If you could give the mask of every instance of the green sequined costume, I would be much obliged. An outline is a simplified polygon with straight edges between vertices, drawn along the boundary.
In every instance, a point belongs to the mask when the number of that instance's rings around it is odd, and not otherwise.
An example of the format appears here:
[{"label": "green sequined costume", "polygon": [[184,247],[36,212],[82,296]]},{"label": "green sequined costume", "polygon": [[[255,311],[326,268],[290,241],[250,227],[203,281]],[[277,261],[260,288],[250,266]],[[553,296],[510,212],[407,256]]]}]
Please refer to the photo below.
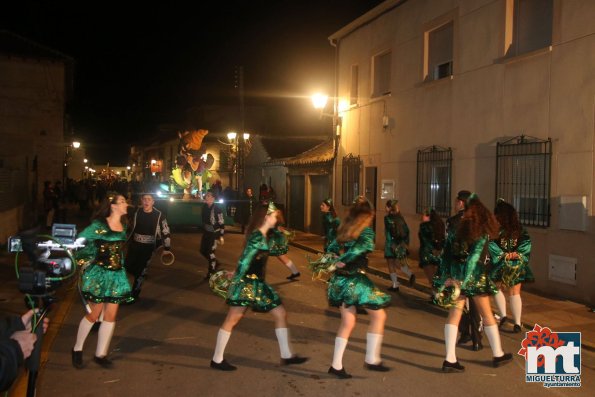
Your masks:
[{"label": "green sequined costume", "polygon": [[485,263],[485,258],[488,254],[487,249],[488,236],[486,235],[479,238],[471,244],[461,241],[457,238],[455,233],[449,233],[447,238],[441,263],[433,284],[437,290],[441,289],[448,278],[452,278],[461,282],[461,294],[469,297],[488,294],[493,295],[497,292],[497,288],[488,275],[488,268]]},{"label": "green sequined costume", "polygon": [[390,258],[403,259],[407,257],[408,252],[407,248],[409,243],[409,229],[404,219],[401,215],[387,215],[384,217],[385,233],[385,242],[384,257],[390,259]]},{"label": "green sequined costume", "polygon": [[[367,253],[374,251],[374,233],[372,229],[368,227],[363,230],[359,237],[355,240],[344,243],[343,246],[345,252],[337,258],[338,262],[345,262],[345,267],[336,269],[329,280],[327,294],[330,306],[339,307],[344,303],[347,306],[353,306],[376,310],[388,306],[391,300],[391,296],[377,289],[370,279],[366,276],[365,271],[368,264]],[[332,243],[330,248],[340,250],[339,245],[336,240]]]},{"label": "green sequined costume", "polygon": [[333,251],[329,251],[329,247],[332,242],[336,240],[337,233],[337,229],[340,224],[340,219],[337,217],[333,217],[332,212],[327,212],[323,214],[322,222],[324,233],[324,252],[335,252]]},{"label": "green sequined costume", "polygon": [[239,306],[250,307],[253,311],[260,312],[267,312],[282,304],[278,294],[264,281],[265,276],[266,264],[269,254],[269,247],[266,239],[259,230],[255,230],[248,238],[246,245],[239,260],[236,271],[229,287],[226,303],[231,306]]},{"label": "green sequined costume", "polygon": [[271,229],[268,234],[269,256],[277,257],[286,254],[288,251],[289,241],[287,235],[276,227]]},{"label": "green sequined costume", "polygon": [[86,267],[81,278],[81,290],[83,295],[88,301],[96,303],[120,303],[132,301],[131,290],[124,267],[124,254],[123,250],[126,240],[126,230],[120,232],[112,231],[104,221],[95,220],[77,236],[86,239],[85,247],[75,253],[75,258],[78,265]]},{"label": "green sequined costume", "polygon": [[419,257],[419,266],[423,268],[424,266],[431,265],[439,266],[440,265],[443,248],[443,243],[434,238],[434,232],[431,222],[421,222],[418,234],[420,242]]},{"label": "green sequined costume", "polygon": [[[500,230],[500,239],[490,241],[489,246],[489,251],[492,262],[492,269],[489,276],[495,281],[501,281],[505,286],[510,287],[520,283],[533,282],[535,279],[529,264],[531,249],[531,241],[527,230],[523,228],[518,239],[506,238],[503,235],[503,230]],[[505,259],[505,254],[514,252],[518,253],[519,259],[509,260]]]}]

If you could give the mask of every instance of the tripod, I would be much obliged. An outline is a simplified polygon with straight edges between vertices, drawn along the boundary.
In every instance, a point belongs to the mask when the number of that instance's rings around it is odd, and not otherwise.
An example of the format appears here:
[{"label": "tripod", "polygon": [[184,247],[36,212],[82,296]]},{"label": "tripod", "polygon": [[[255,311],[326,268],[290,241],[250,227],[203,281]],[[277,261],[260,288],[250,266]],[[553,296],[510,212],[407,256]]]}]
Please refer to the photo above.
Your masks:
[{"label": "tripod", "polygon": [[[37,336],[37,339],[35,343],[34,349],[30,356],[25,363],[25,367],[28,371],[27,397],[34,397],[36,393],[36,382],[40,364],[41,349],[43,342],[44,329],[43,322],[46,315],[49,312],[51,303],[49,297],[40,298],[44,303],[43,308],[39,308],[39,311],[35,312],[31,320],[32,330]],[[36,306],[30,299],[30,297],[26,299],[28,306],[32,306],[31,309],[35,310]]]}]

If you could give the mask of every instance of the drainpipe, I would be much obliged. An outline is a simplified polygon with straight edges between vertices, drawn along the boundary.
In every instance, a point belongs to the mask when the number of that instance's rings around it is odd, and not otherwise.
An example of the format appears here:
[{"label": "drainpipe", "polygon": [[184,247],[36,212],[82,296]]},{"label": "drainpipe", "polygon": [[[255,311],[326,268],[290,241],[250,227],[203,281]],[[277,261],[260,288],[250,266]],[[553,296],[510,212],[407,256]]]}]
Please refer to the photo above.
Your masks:
[{"label": "drainpipe", "polygon": [[338,95],[339,73],[338,67],[339,65],[339,39],[329,39],[330,43],[335,49],[334,72],[334,84],[333,107],[333,123],[332,121],[333,129],[332,135],[333,143],[332,173],[331,190],[331,196],[334,203],[336,204],[336,189],[337,159],[340,136],[337,133],[339,127],[338,123],[340,119],[338,117]]}]

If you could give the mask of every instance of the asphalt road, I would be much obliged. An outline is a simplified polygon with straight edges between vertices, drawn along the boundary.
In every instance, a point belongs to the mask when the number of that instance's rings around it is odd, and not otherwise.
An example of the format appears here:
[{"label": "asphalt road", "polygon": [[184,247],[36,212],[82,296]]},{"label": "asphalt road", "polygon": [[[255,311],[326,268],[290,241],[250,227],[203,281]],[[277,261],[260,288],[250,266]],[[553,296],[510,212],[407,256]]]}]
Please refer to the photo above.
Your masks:
[{"label": "asphalt road", "polygon": [[[393,369],[386,373],[369,372],[363,368],[367,317],[361,314],[344,356],[344,366],[354,377],[348,380],[339,380],[327,374],[333,351],[335,334],[340,320],[338,310],[327,306],[324,283],[311,280],[306,265],[306,251],[290,248],[290,256],[303,273],[300,281],[290,283],[284,278],[290,273],[275,257],[268,260],[267,279],[281,295],[288,314],[292,344],[296,353],[310,357],[308,362],[300,366],[281,367],[272,316],[249,311],[233,332],[226,350],[226,360],[239,367],[235,372],[220,372],[209,368],[218,329],[226,314],[227,308],[223,300],[212,293],[204,279],[207,263],[198,253],[200,233],[174,233],[172,245],[177,262],[169,268],[154,260],[138,304],[121,307],[110,353],[115,365],[112,370],[105,370],[92,361],[96,344],[96,334],[92,333],[87,340],[84,351],[85,369],[77,370],[71,366],[70,355],[83,309],[77,301],[73,303],[56,335],[37,383],[38,396],[206,396],[384,396],[388,395],[419,396],[497,396],[510,395],[539,396],[594,395],[595,356],[584,349],[582,355],[582,385],[581,389],[545,388],[540,384],[525,383],[525,360],[516,354],[520,348],[521,334],[503,334],[503,349],[516,355],[512,364],[496,369],[491,366],[491,351],[484,336],[485,348],[478,353],[464,347],[457,349],[458,359],[468,368],[464,374],[443,374],[440,365],[444,358],[443,331],[445,312],[428,304],[426,295],[402,286],[400,295],[393,295],[393,303],[389,310],[382,353],[383,361]],[[227,234],[225,245],[219,248],[218,257],[223,267],[232,270],[241,250],[242,235]],[[386,281],[370,276],[376,282],[386,286]]]}]

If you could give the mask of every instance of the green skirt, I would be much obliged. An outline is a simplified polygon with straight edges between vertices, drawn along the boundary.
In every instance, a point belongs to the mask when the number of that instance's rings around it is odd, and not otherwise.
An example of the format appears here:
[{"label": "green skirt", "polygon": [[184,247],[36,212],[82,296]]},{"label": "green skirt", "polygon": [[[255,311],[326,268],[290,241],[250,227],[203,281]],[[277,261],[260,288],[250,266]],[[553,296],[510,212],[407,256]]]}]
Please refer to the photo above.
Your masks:
[{"label": "green skirt", "polygon": [[81,281],[81,290],[85,299],[94,303],[118,303],[129,302],[135,299],[131,295],[131,288],[126,275],[126,271],[122,268],[118,270],[109,270],[99,265],[91,264],[83,273]]},{"label": "green skirt", "polygon": [[234,278],[231,283],[228,292],[226,303],[231,306],[238,306],[249,307],[256,312],[267,312],[281,305],[281,300],[277,293],[263,280],[257,278],[243,277],[238,279]]},{"label": "green skirt", "polygon": [[336,271],[331,277],[329,281],[327,293],[329,304],[334,307],[339,307],[343,304],[350,306],[362,307],[375,310],[390,306],[391,296],[381,291],[375,287],[371,280],[369,280],[365,274],[361,272],[357,272],[353,274],[341,274]]}]

